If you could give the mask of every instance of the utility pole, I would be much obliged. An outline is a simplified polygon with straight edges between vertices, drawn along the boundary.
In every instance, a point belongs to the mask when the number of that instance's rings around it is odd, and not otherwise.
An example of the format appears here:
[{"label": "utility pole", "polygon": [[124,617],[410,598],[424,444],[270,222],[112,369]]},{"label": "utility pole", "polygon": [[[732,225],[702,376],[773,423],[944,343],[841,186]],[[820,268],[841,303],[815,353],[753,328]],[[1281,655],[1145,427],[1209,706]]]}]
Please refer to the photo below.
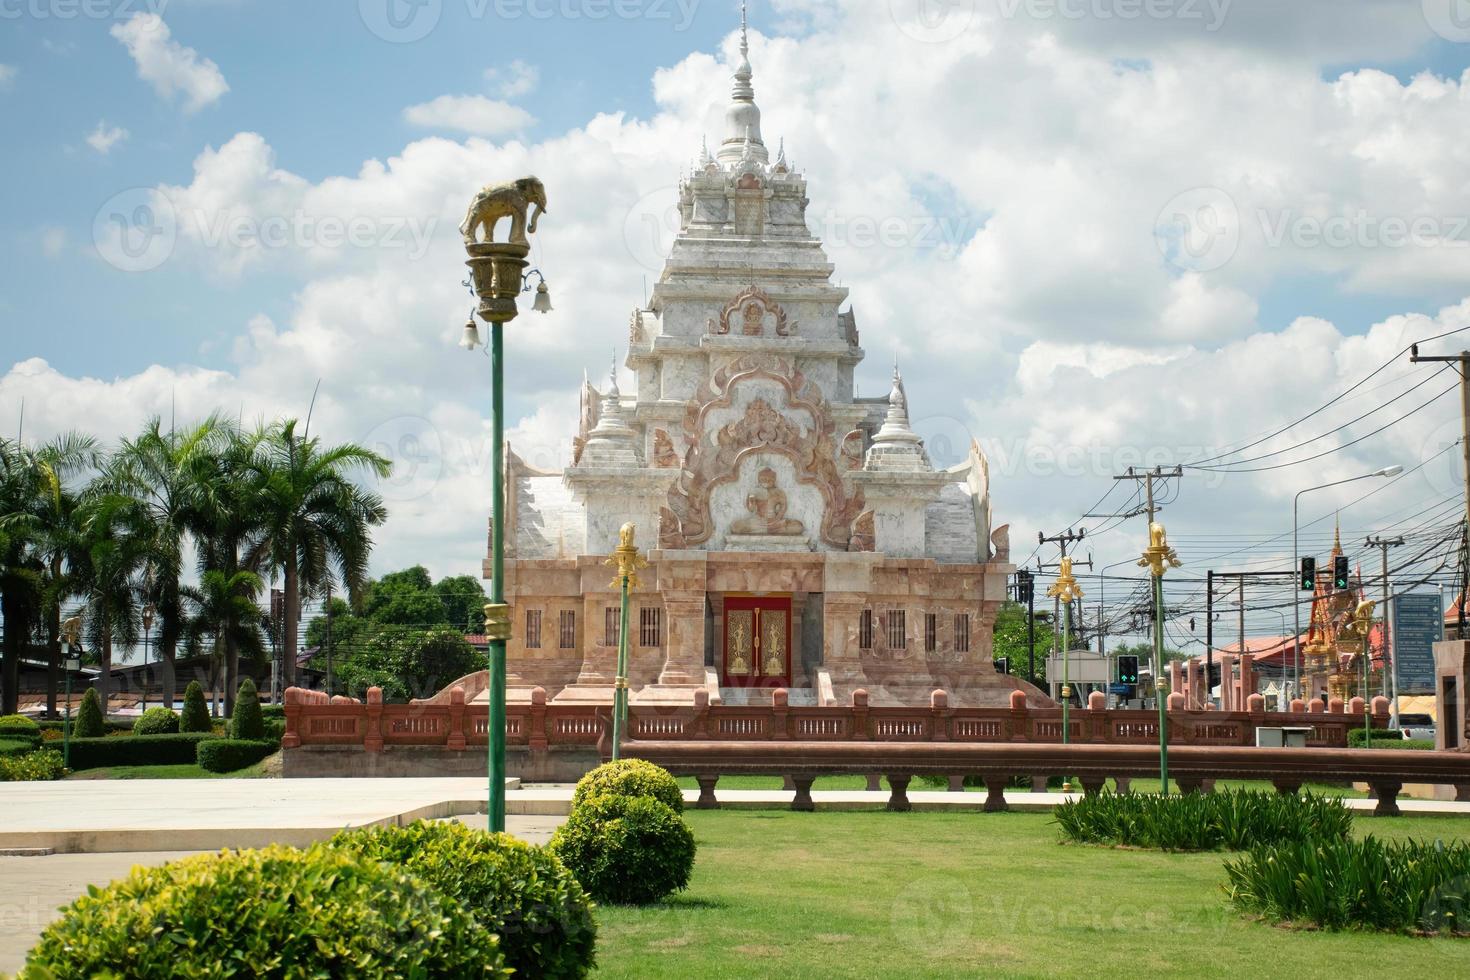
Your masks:
[{"label": "utility pole", "polygon": [[[1160,508],[1155,504],[1154,481],[1172,478],[1179,479],[1183,476],[1183,468],[1177,465],[1166,471],[1160,466],[1140,472],[1130,466],[1125,474],[1113,477],[1115,481],[1130,480],[1136,482],[1143,481],[1146,497],[1145,511],[1151,529],[1156,522],[1156,514]],[[1163,691],[1162,637],[1163,625],[1162,615],[1163,599],[1160,593],[1154,603],[1158,610],[1154,623],[1156,659],[1154,666],[1156,697],[1163,703],[1167,698],[1167,692]],[[1162,571],[1154,576],[1154,587],[1162,593]]]},{"label": "utility pole", "polygon": [[1213,584],[1215,574],[1213,570],[1207,570],[1206,624],[1206,645],[1207,649],[1204,688],[1205,702],[1213,703],[1212,687],[1214,640]]},{"label": "utility pole", "polygon": [[1451,363],[1460,376],[1462,401],[1462,450],[1465,486],[1467,491],[1466,512],[1467,521],[1470,521],[1470,351],[1462,350],[1459,354],[1443,356],[1419,356],[1418,345],[1414,344],[1410,347],[1411,363],[1430,362]]},{"label": "utility pole", "polygon": [[[1365,539],[1365,547],[1377,547],[1381,549],[1382,561],[1382,582],[1383,608],[1381,621],[1383,630],[1383,672],[1381,682],[1381,693],[1390,699],[1390,704],[1396,704],[1397,693],[1396,688],[1389,694],[1390,677],[1394,674],[1390,667],[1392,660],[1389,615],[1390,591],[1389,578],[1388,551],[1390,547],[1402,546],[1405,542],[1402,537],[1388,538],[1370,536]],[[1365,649],[1365,657],[1371,657],[1371,649]]]},{"label": "utility pole", "polygon": [[[1056,632],[1063,619],[1063,607],[1065,603],[1066,621],[1053,649],[1064,658],[1064,678],[1070,679],[1068,669],[1070,660],[1071,604],[1074,597],[1072,590],[1050,590],[1055,602],[1055,611],[1053,620],[1054,636],[1059,636]],[[1067,549],[1069,545],[1085,538],[1087,529],[1081,527],[1075,531],[1070,528],[1060,534],[1048,537],[1044,532],[1038,531],[1039,546],[1054,543],[1059,546],[1061,565],[1069,571],[1073,565],[1082,565],[1090,569],[1093,565],[1090,559],[1086,562],[1068,561]],[[1045,568],[1038,559],[1039,569]],[[1069,686],[1065,679],[1064,686]]]}]

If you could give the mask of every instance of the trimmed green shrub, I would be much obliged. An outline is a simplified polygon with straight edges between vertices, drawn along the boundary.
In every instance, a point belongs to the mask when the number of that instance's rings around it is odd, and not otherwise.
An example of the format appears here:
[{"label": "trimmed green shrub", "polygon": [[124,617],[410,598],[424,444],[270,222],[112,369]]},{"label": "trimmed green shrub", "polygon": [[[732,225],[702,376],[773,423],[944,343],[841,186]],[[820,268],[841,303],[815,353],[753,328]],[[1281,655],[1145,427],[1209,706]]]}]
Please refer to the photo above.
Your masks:
[{"label": "trimmed green shrub", "polygon": [[1271,920],[1307,922],[1328,930],[1355,928],[1403,932],[1470,934],[1470,842],[1381,841],[1371,835],[1357,841],[1350,839],[1293,843],[1257,848],[1235,861],[1227,861],[1225,890],[1236,909]]},{"label": "trimmed green shrub", "polygon": [[96,688],[88,688],[84,695],[73,726],[73,735],[83,738],[101,737],[105,735],[104,714]]},{"label": "trimmed green shrub", "polygon": [[47,927],[27,958],[27,974],[62,977],[407,977],[507,977],[496,936],[484,931],[460,905],[407,873],[327,847],[302,850],[279,846],[194,856],[155,867],[137,866],[128,876],[102,888],[94,887],[63,910],[61,918]]},{"label": "trimmed green shrub", "polygon": [[230,738],[238,740],[260,740],[266,736],[256,687],[252,679],[246,677],[239,685],[228,733]]},{"label": "trimmed green shrub", "polygon": [[596,933],[591,901],[572,873],[550,851],[523,843],[509,835],[483,832],[455,821],[439,822],[419,821],[404,827],[363,828],[339,832],[329,844],[371,859],[395,864],[462,904],[486,930],[498,934],[507,965],[515,969],[517,977],[582,978],[593,967]]},{"label": "trimmed green shrub", "polygon": [[35,741],[40,741],[40,728],[34,720],[21,715],[0,716],[0,738],[23,738]]},{"label": "trimmed green shrub", "polygon": [[1257,845],[1303,841],[1343,840],[1351,834],[1352,813],[1339,799],[1308,794],[1302,796],[1242,791],[1164,796],[1106,792],[1065,802],[1052,811],[1065,837],[1077,842],[1177,850],[1244,850]]},{"label": "trimmed green shrub", "polygon": [[146,709],[134,722],[132,731],[134,735],[142,736],[176,734],[180,731],[180,716],[167,706],[157,706]]},{"label": "trimmed green shrub", "polygon": [[260,706],[262,718],[268,721],[274,719],[278,719],[284,721],[285,715],[284,705],[278,704],[263,704]]},{"label": "trimmed green shrub", "polygon": [[35,741],[22,737],[5,737],[0,739],[0,756],[9,755],[23,755],[36,749],[40,744],[39,740]]},{"label": "trimmed green shrub", "polygon": [[199,733],[181,733],[171,735],[106,737],[98,738],[72,738],[70,749],[70,761],[74,770],[119,766],[193,764],[196,760],[198,743],[216,736]]},{"label": "trimmed green shrub", "polygon": [[570,818],[554,834],[549,848],[570,868],[584,888],[596,901],[614,904],[649,904],[688,886],[696,851],[694,836],[679,814],[656,798],[606,795],[591,797],[573,808]]},{"label": "trimmed green shrub", "polygon": [[676,779],[663,768],[641,759],[625,759],[600,765],[584,775],[575,788],[572,804],[573,811],[593,797],[606,795],[652,798],[668,806],[677,814],[683,813],[683,796]]},{"label": "trimmed green shrub", "polygon": [[12,755],[0,756],[0,781],[56,780],[65,775],[67,771],[63,764],[62,753],[49,749],[40,749],[21,755]]},{"label": "trimmed green shrub", "polygon": [[268,741],[221,738],[206,738],[198,742],[195,760],[201,768],[213,773],[230,773],[257,763],[278,750],[279,745]]},{"label": "trimmed green shrub", "polygon": [[185,690],[179,724],[179,732],[211,732],[212,722],[202,688],[198,681],[194,680],[189,683]]}]

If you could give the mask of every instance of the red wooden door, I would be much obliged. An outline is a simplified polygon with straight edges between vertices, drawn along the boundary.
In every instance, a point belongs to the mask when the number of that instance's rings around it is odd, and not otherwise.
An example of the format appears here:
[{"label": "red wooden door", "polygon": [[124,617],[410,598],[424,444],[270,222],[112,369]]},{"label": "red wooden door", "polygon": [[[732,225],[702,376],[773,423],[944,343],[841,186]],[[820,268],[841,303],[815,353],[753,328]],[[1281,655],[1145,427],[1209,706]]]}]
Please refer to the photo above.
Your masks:
[{"label": "red wooden door", "polygon": [[791,598],[787,596],[730,596],[724,601],[724,633],[721,681],[723,685],[735,687],[789,687],[791,676]]}]

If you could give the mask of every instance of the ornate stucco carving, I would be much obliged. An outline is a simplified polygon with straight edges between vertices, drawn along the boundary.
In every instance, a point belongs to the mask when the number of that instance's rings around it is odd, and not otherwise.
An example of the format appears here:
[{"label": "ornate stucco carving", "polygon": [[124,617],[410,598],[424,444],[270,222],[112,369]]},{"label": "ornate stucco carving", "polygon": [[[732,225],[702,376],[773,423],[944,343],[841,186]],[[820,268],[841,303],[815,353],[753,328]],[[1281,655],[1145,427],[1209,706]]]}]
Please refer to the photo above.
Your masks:
[{"label": "ornate stucco carving", "polygon": [[[853,521],[862,510],[862,493],[850,495],[838,469],[832,417],[821,391],[797,370],[785,367],[777,357],[753,353],[730,362],[714,373],[704,399],[693,399],[686,408],[685,435],[690,448],[679,479],[669,493],[668,506],[661,510],[660,547],[689,548],[708,542],[715,533],[710,506],[711,493],[717,486],[737,480],[743,459],[754,453],[780,453],[793,461],[797,482],[817,488],[824,505],[818,537],[829,547],[847,550]],[[707,423],[713,412],[733,406],[736,388],[744,381],[759,378],[776,382],[784,391],[786,413],[777,410],[763,397],[751,398],[742,415],[711,432]],[[807,430],[791,418],[801,413],[814,423]]]},{"label": "ornate stucco carving", "polygon": [[870,552],[875,551],[876,535],[874,510],[866,510],[853,523],[848,550],[854,552]]},{"label": "ornate stucco carving", "polygon": [[726,306],[717,317],[708,320],[708,328],[711,333],[719,335],[733,334],[748,336],[763,336],[767,316],[774,318],[774,328],[776,336],[790,336],[796,332],[797,324],[789,319],[784,308],[759,287],[749,286],[738,293]]},{"label": "ornate stucco carving", "polygon": [[849,472],[862,469],[864,461],[864,445],[865,439],[863,431],[859,429],[853,429],[844,436],[840,448],[839,464],[842,472]]},{"label": "ornate stucco carving", "polygon": [[681,459],[668,432],[661,428],[656,428],[653,434],[653,465],[658,468],[678,468],[681,464]]},{"label": "ornate stucco carving", "polygon": [[990,537],[992,559],[1001,562],[1008,562],[1010,557],[1009,524],[999,526],[993,531]]},{"label": "ornate stucco carving", "polygon": [[643,310],[635,308],[630,315],[629,332],[629,348],[638,347],[645,343],[646,337],[643,319]]}]

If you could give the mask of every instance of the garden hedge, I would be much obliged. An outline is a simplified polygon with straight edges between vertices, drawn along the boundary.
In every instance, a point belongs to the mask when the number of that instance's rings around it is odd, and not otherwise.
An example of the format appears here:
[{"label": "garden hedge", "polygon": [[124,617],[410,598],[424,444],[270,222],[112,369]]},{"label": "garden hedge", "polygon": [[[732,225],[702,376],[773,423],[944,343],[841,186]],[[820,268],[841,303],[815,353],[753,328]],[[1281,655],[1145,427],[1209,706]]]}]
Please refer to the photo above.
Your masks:
[{"label": "garden hedge", "polygon": [[70,745],[70,763],[73,770],[120,766],[193,764],[197,758],[197,748],[200,743],[217,737],[207,733],[180,733],[169,735],[137,736],[120,736],[93,738],[72,738]]},{"label": "garden hedge", "polygon": [[460,904],[404,871],[327,847],[306,849],[274,846],[259,850],[228,851],[190,857],[159,866],[136,866],[128,876],[76,899],[44,932],[28,956],[25,975],[59,977],[209,977],[501,978],[508,976],[496,935],[486,932]]},{"label": "garden hedge", "polygon": [[0,739],[22,739],[37,743],[40,739],[40,729],[35,720],[21,715],[0,716]]},{"label": "garden hedge", "polygon": [[457,822],[418,821],[403,827],[361,828],[339,832],[329,843],[334,847],[397,865],[459,902],[488,930],[499,935],[507,966],[514,968],[518,977],[583,978],[593,967],[596,933],[591,901],[572,873],[550,851],[524,843],[504,833],[488,833]]},{"label": "garden hedge", "polygon": [[688,886],[697,847],[693,835],[679,813],[658,800],[644,796],[599,795],[574,805],[570,818],[554,834],[549,848],[570,868],[584,888],[596,901],[614,904],[649,904]]},{"label": "garden hedge", "polygon": [[219,773],[234,772],[259,762],[279,749],[279,744],[263,740],[251,740],[224,738],[208,738],[198,742],[195,759],[200,767],[210,772]]},{"label": "garden hedge", "polygon": [[24,737],[0,737],[0,756],[15,755],[23,755],[35,750],[40,744],[40,740],[33,741]]},{"label": "garden hedge", "polygon": [[683,794],[675,778],[663,768],[642,759],[625,759],[603,764],[591,770],[576,784],[572,804],[573,810],[594,797],[608,795],[631,797],[645,797],[657,800],[669,807],[677,814],[683,812]]}]

